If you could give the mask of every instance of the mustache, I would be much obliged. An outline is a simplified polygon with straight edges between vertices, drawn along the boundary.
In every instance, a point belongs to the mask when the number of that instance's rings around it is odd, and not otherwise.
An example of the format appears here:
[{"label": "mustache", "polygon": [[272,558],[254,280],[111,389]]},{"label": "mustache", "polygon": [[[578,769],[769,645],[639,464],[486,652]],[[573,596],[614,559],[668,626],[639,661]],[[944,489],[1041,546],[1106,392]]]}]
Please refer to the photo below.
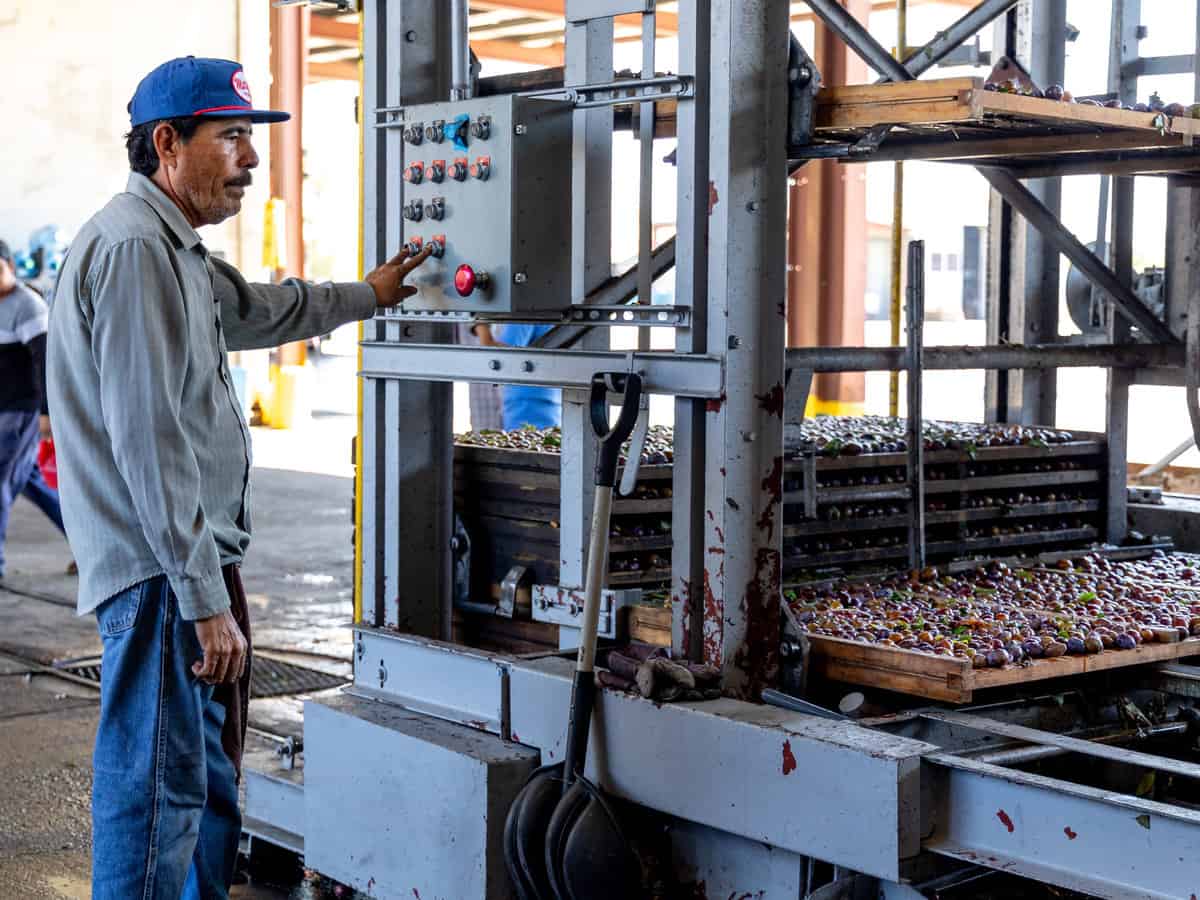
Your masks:
[{"label": "mustache", "polygon": [[248,187],[252,184],[252,177],[250,172],[226,182],[227,186]]}]

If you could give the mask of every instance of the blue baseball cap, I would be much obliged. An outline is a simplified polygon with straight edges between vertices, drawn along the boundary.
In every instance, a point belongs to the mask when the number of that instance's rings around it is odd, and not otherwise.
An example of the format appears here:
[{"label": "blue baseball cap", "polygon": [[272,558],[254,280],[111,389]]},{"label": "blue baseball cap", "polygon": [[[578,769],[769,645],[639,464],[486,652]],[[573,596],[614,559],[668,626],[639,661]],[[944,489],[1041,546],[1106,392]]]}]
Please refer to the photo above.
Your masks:
[{"label": "blue baseball cap", "polygon": [[290,112],[254,109],[248,84],[241,65],[237,61],[189,56],[164,62],[143,78],[128,106],[132,127],[162,119],[186,117],[225,118],[246,118],[255,123],[272,123],[290,120]]}]

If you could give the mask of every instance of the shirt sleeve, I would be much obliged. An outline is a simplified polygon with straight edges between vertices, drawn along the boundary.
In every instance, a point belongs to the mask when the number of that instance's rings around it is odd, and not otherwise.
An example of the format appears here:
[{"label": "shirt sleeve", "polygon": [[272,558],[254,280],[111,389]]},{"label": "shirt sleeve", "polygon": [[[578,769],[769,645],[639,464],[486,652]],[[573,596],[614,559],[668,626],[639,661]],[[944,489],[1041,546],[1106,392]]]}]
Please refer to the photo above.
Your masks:
[{"label": "shirt sleeve", "polygon": [[42,415],[48,415],[48,404],[46,386],[46,336],[44,332],[29,340],[28,345],[32,357],[34,389],[40,398],[40,410]]},{"label": "shirt sleeve", "polygon": [[228,609],[230,603],[221,571],[217,547],[201,502],[201,478],[198,463],[180,417],[186,372],[189,368],[186,340],[188,322],[183,293],[165,245],[151,239],[130,239],[113,246],[101,259],[89,278],[92,313],[92,353],[100,384],[101,414],[110,439],[114,460],[129,491],[145,537],[177,598],[184,619],[204,619]]},{"label": "shirt sleeve", "polygon": [[374,289],[365,282],[315,284],[298,279],[288,279],[278,284],[249,284],[233,266],[213,257],[213,285],[229,350],[240,350],[266,348],[330,332],[344,324],[369,318],[376,313],[377,301]]}]

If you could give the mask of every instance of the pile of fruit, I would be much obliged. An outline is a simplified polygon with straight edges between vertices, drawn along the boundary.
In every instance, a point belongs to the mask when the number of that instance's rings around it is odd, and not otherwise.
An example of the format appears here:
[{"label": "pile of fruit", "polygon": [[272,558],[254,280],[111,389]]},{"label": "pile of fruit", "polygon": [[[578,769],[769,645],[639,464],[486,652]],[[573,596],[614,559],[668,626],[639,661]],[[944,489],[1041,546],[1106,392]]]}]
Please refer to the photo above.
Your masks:
[{"label": "pile of fruit", "polygon": [[1181,117],[1200,118],[1200,104],[1165,103],[1157,93],[1152,94],[1147,102],[1127,105],[1116,99],[1104,101],[1088,98],[1076,101],[1072,93],[1058,84],[1051,84],[1043,90],[1020,78],[1002,81],[990,81],[984,84],[985,90],[1041,98],[1061,102],[1129,110],[1137,112],[1152,113],[1160,112],[1171,117]]},{"label": "pile of fruit", "polygon": [[[561,427],[537,428],[531,425],[512,430],[490,430],[472,431],[456,435],[455,442],[461,445],[488,447],[498,449],[557,454],[561,453],[562,437]],[[664,465],[673,462],[673,430],[667,426],[651,426],[648,431],[641,457],[641,465]],[[623,450],[622,460],[626,457]]]},{"label": "pile of fruit", "polygon": [[[854,456],[867,454],[905,452],[908,446],[908,424],[906,419],[877,416],[838,417],[817,416],[803,422],[800,431],[801,441],[814,447],[820,456]],[[963,423],[929,420],[924,422],[922,428],[924,449],[934,451],[950,449],[971,452],[985,447],[1016,446],[1046,447],[1075,440],[1069,431],[1005,424]]]},{"label": "pile of fruit", "polygon": [[[907,450],[907,423],[906,419],[877,416],[838,417],[818,416],[804,421],[798,430],[798,444],[814,447],[818,455],[830,457],[903,452]],[[1006,446],[1044,447],[1069,442],[1075,439],[1069,431],[1005,424],[959,423],[932,420],[923,423],[924,448],[931,451],[951,449],[972,452],[980,448]],[[458,435],[455,439],[458,444],[531,452],[560,453],[562,444],[561,428],[556,427],[540,429],[527,426],[511,431],[473,431]],[[668,426],[651,426],[643,449],[642,463],[653,465],[667,464],[673,461],[673,429]]]},{"label": "pile of fruit", "polygon": [[1113,562],[1093,554],[1073,563],[1064,560],[1055,568],[1014,569],[996,561],[967,575],[941,575],[933,568],[877,582],[841,583],[825,589],[786,590],[784,598],[807,633],[968,660],[977,668],[1024,664],[1043,658],[1129,650],[1149,642],[1172,642],[1200,636],[1200,580],[1194,559],[1161,555],[1138,562]]}]

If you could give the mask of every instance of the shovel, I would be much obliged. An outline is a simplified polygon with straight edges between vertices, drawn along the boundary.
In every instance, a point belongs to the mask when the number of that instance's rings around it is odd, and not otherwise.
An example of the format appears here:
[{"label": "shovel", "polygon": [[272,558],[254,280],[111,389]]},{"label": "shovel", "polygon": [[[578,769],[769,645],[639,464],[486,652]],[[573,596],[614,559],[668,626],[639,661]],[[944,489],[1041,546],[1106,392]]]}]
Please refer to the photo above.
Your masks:
[{"label": "shovel", "polygon": [[[641,407],[641,377],[636,374],[595,374],[591,384],[590,415],[599,444],[595,475],[596,488],[589,547],[585,599],[576,669],[572,687],[565,762],[536,769],[510,808],[504,834],[505,863],[520,900],[576,900],[638,896],[641,889],[641,864],[622,831],[611,804],[596,786],[583,777],[595,692],[594,670],[601,589],[607,562],[609,521],[620,448],[632,432]],[[616,427],[610,428],[607,398],[610,390],[624,395]],[[629,465],[636,466],[638,458],[631,456]]]}]

